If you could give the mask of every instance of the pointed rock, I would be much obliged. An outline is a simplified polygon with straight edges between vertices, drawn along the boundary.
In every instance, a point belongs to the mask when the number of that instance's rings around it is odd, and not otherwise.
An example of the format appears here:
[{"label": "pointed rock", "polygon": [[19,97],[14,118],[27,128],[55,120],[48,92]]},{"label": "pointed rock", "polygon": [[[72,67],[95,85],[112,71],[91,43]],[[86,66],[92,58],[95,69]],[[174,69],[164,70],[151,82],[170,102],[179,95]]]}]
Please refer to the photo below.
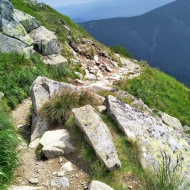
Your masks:
[{"label": "pointed rock", "polygon": [[81,131],[85,133],[87,141],[93,148],[97,156],[105,165],[109,171],[112,171],[117,168],[121,166],[120,160],[119,160],[116,148],[112,140],[112,138],[109,130],[105,123],[102,120],[98,114],[90,105],[87,105],[80,108],[76,108],[72,110],[75,118],[75,122],[78,127],[79,127]]}]

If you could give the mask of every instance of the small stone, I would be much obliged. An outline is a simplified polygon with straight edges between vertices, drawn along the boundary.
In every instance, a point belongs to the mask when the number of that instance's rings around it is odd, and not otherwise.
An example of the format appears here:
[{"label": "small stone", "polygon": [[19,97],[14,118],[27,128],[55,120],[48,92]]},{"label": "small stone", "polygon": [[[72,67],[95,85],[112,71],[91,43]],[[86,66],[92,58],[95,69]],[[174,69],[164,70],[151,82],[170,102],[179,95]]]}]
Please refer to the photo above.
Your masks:
[{"label": "small stone", "polygon": [[128,186],[128,189],[132,189],[132,186]]},{"label": "small stone", "polygon": [[[59,173],[61,171],[65,171],[69,172],[74,170],[73,165],[71,162],[67,162],[60,168]],[[68,174],[69,176],[69,173]]]},{"label": "small stone", "polygon": [[38,178],[32,178],[28,180],[30,181],[29,182],[32,184],[38,184],[39,181]]},{"label": "small stone", "polygon": [[60,177],[64,177],[65,175],[65,171],[61,171],[60,173],[59,171],[57,176]]},{"label": "small stone", "polygon": [[63,160],[63,158],[59,158],[59,162],[60,164]]}]

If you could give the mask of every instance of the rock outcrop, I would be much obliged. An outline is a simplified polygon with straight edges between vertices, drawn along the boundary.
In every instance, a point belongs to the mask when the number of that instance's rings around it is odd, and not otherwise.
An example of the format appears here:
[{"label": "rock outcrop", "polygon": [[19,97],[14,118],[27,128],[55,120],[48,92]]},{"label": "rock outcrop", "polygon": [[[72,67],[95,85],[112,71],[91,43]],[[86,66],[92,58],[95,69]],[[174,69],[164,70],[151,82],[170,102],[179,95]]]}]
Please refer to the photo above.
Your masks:
[{"label": "rock outcrop", "polygon": [[108,128],[104,122],[102,120],[98,114],[90,105],[87,105],[80,108],[76,108],[72,110],[75,118],[75,122],[82,132],[84,132],[87,142],[92,146],[97,156],[105,165],[109,171],[112,171],[117,168],[121,166],[120,160],[119,160],[116,148],[112,140],[112,137],[110,132]]},{"label": "rock outcrop", "polygon": [[29,34],[30,37],[34,40],[35,50],[45,56],[47,55],[56,54],[60,54],[61,52],[61,46],[57,39],[56,35],[52,32],[47,29],[43,26],[41,26],[36,29],[32,30]]},{"label": "rock outcrop", "polygon": [[43,146],[42,151],[45,156],[49,159],[51,158],[55,158],[61,155],[65,155],[70,153],[76,151],[76,148],[71,144],[70,140],[70,136],[68,130],[64,129],[60,130],[50,131],[46,131],[40,140],[40,144]]},{"label": "rock outcrop", "polygon": [[[140,161],[144,169],[150,169],[154,170],[158,169],[161,165],[163,161],[163,156],[166,161],[170,160],[170,165],[171,169],[178,165],[182,168],[175,172],[179,172],[180,176],[183,176],[187,178],[187,180],[190,179],[190,147],[186,141],[182,138],[181,134],[177,132],[172,127],[165,125],[159,118],[158,120],[147,113],[132,107],[125,103],[112,96],[108,96],[105,103],[106,105],[108,114],[115,120],[119,127],[123,132],[129,142],[138,146],[140,157]],[[173,126],[173,125],[170,121],[170,125]]]}]

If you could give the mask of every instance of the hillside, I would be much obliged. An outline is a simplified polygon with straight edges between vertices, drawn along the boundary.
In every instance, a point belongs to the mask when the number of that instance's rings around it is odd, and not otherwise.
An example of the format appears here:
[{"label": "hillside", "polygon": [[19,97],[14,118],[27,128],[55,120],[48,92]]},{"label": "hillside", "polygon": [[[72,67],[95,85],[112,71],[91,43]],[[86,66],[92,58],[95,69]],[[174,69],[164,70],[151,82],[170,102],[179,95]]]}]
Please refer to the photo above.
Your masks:
[{"label": "hillside", "polygon": [[0,34],[0,178],[0,190],[47,190],[51,189],[62,190],[97,190],[125,190],[129,189],[140,190],[156,190],[160,189],[173,190],[189,190],[190,172],[190,137],[189,133],[190,119],[190,102],[189,89],[171,77],[156,69],[151,68],[146,62],[133,60],[131,55],[123,49],[118,49],[121,55],[117,54],[91,37],[87,32],[73,22],[66,16],[62,15],[47,5],[34,1],[10,0],[1,0],[0,5],[0,16],[2,20]]},{"label": "hillside", "polygon": [[87,30],[92,36],[104,44],[108,46],[116,45],[120,45],[126,48],[136,59],[140,60],[142,59],[147,61],[150,65],[160,69],[170,75],[175,77],[178,80],[187,85],[190,85],[190,77],[189,73],[190,69],[189,65],[190,39],[189,21],[190,15],[189,9],[190,1],[188,0],[178,0],[173,2],[149,12],[140,16],[125,18],[117,18],[101,20],[91,21],[80,24],[83,28]]}]

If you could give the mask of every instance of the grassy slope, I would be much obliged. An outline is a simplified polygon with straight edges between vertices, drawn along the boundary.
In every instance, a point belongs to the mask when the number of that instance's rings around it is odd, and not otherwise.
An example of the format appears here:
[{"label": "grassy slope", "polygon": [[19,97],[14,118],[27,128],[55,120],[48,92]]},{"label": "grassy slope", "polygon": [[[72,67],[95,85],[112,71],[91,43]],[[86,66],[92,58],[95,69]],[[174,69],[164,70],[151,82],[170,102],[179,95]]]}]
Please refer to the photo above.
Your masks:
[{"label": "grassy slope", "polygon": [[152,68],[147,65],[145,65],[140,77],[125,81],[120,81],[117,85],[123,90],[125,90],[133,95],[138,98],[142,98],[143,101],[151,108],[152,108],[156,110],[160,110],[178,118],[182,123],[184,125],[189,125],[190,127],[190,90],[186,87],[177,81],[172,77],[171,77],[156,69]]}]

